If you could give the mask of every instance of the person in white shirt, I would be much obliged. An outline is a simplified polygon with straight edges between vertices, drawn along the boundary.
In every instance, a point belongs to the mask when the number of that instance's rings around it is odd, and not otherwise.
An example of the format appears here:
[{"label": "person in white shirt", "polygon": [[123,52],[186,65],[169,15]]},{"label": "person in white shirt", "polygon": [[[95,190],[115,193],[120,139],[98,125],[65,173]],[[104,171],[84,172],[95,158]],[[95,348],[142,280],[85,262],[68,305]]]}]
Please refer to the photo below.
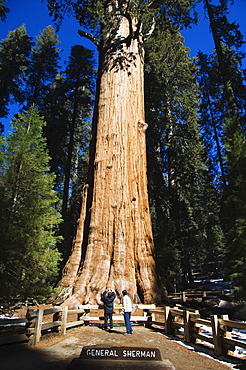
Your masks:
[{"label": "person in white shirt", "polygon": [[131,334],[133,333],[131,323],[130,321],[132,309],[132,305],[131,300],[126,290],[123,290],[122,292],[123,296],[122,305],[122,312],[123,312],[126,329],[126,331],[125,335]]}]

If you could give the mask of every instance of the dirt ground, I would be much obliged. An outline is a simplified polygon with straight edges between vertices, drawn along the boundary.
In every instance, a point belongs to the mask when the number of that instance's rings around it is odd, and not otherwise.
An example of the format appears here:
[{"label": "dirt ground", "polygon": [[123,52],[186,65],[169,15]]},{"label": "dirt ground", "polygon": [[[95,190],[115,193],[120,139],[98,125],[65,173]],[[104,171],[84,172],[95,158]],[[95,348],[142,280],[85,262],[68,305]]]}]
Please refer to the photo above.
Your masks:
[{"label": "dirt ground", "polygon": [[168,359],[174,366],[176,370],[225,370],[229,368],[246,370],[246,360],[237,359],[231,356],[216,358],[213,354],[213,350],[197,344],[194,345],[184,346],[182,340],[172,336],[165,335],[164,331],[157,329],[148,329],[142,326],[133,326],[134,334],[125,336],[125,326],[115,326],[112,332],[106,331],[97,326],[81,326],[79,327],[67,330],[66,336],[62,336],[58,333],[50,333],[41,337],[41,340],[35,348],[30,347],[27,343],[6,345],[0,347],[0,359],[1,369],[8,370],[65,370],[72,360],[79,357],[83,346],[94,345],[102,345],[136,347],[150,347],[159,349],[163,359]]}]

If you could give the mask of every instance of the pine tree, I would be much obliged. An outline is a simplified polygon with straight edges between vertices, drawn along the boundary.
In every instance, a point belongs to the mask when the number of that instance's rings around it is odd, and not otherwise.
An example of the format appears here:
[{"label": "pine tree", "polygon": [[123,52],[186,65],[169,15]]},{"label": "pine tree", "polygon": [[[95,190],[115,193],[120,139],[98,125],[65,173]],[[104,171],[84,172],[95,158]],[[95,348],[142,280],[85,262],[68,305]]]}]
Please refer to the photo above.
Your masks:
[{"label": "pine tree", "polygon": [[234,121],[237,120],[239,127],[241,124],[238,109],[236,96],[235,91],[233,85],[233,77],[230,73],[230,67],[231,63],[229,61],[231,57],[226,54],[230,53],[230,49],[234,44],[237,49],[242,46],[243,40],[243,36],[239,30],[239,26],[234,23],[230,24],[227,19],[226,15],[227,11],[227,6],[228,0],[220,0],[220,5],[216,6],[212,5],[210,0],[204,0],[204,2],[208,15],[218,61],[218,66],[220,74],[224,87],[224,92],[227,103],[227,110],[228,114]]},{"label": "pine tree", "polygon": [[0,20],[2,21],[6,21],[6,17],[8,12],[9,12],[9,8],[6,7],[4,3],[7,1],[5,0],[0,0]]},{"label": "pine tree", "polygon": [[[62,215],[64,220],[67,216],[67,212],[69,192],[69,187],[70,179],[72,179],[72,169],[74,160],[76,164],[76,158],[73,159],[73,153],[87,149],[81,145],[83,141],[87,143],[88,136],[88,132],[85,138],[77,136],[81,132],[82,126],[86,129],[86,124],[82,121],[91,117],[91,112],[93,93],[94,82],[93,55],[92,51],[76,44],[71,50],[71,52],[66,70],[65,71],[65,82],[67,90],[66,94],[67,100],[67,107],[69,107],[70,115],[68,122],[68,127],[69,129],[68,134],[67,157],[65,169],[65,178],[63,190],[63,200]],[[77,138],[77,143],[81,141],[80,147],[75,152],[75,141]]]},{"label": "pine tree", "polygon": [[[243,43],[243,36],[240,31],[238,25],[234,22],[230,23],[227,18],[227,1],[221,1],[221,4],[217,6],[212,5],[211,2],[206,0],[205,4],[209,16],[210,24],[215,45],[215,50],[213,55],[208,56],[200,52],[198,54],[198,62],[200,70],[199,82],[202,90],[201,119],[201,124],[203,128],[203,135],[210,159],[215,178],[218,183],[218,177],[221,176],[221,181],[225,184],[225,170],[223,136],[225,118],[232,118],[233,121],[237,120],[239,129],[245,136],[245,117],[244,110],[246,98],[245,72],[242,68],[242,61],[245,56],[240,50]],[[228,124],[231,121],[227,120]]]},{"label": "pine tree", "polygon": [[0,46],[0,117],[6,117],[8,113],[8,105],[11,98],[18,102],[23,102],[23,97],[21,88],[23,87],[23,78],[27,67],[29,62],[28,58],[30,54],[31,46],[31,38],[27,35],[25,26],[24,25],[13,31],[10,31],[7,38],[1,41]]},{"label": "pine tree", "polygon": [[56,173],[55,184],[55,188],[60,199],[62,199],[62,190],[64,179],[64,171],[66,159],[66,154],[68,130],[68,123],[70,110],[67,108],[66,83],[64,78],[62,72],[59,72],[49,86],[40,103],[39,109],[47,124],[44,128],[44,134],[47,140],[47,147],[51,158],[50,161],[51,172]]},{"label": "pine tree", "polygon": [[[67,147],[66,163],[65,163],[62,210],[62,214],[64,221],[63,230],[70,230],[70,237],[75,235],[74,225],[79,217],[81,202],[81,195],[83,187],[85,183],[88,170],[88,160],[92,112],[92,106],[94,95],[95,76],[94,67],[93,52],[79,45],[76,45],[72,47],[67,67],[64,73],[65,79],[66,94],[67,100],[67,107],[69,111],[68,124]],[[66,258],[71,250],[71,239],[69,239],[69,248],[66,252]]]},{"label": "pine tree", "polygon": [[0,254],[1,258],[1,296],[12,297],[18,294],[21,298],[34,297],[42,299],[48,296],[51,292],[58,270],[59,254],[56,248],[56,244],[59,238],[55,236],[55,230],[61,219],[55,208],[57,198],[53,189],[54,175],[49,173],[49,157],[47,153],[45,140],[42,135],[42,130],[45,123],[33,107],[27,112],[19,115],[12,122],[13,132],[5,139],[3,157],[1,165],[0,182],[1,201],[0,222],[1,246]]},{"label": "pine tree", "polygon": [[38,108],[42,106],[43,101],[43,97],[47,92],[47,90],[51,84],[58,72],[59,48],[58,50],[59,41],[58,37],[55,32],[52,26],[47,26],[37,37],[35,44],[32,50],[30,61],[28,68],[26,72],[26,96],[27,106],[30,107],[34,103]]},{"label": "pine tree", "polygon": [[176,285],[182,272],[183,280],[192,282],[192,268],[206,269],[207,262],[217,258],[221,243],[222,232],[218,224],[218,205],[216,208],[216,193],[206,167],[206,156],[199,132],[198,121],[198,86],[195,77],[197,73],[195,65],[188,56],[188,50],[183,44],[183,39],[176,28],[166,21],[164,25],[161,21],[146,46],[147,53],[145,87],[146,93],[147,121],[149,122],[148,141],[150,190],[152,206],[154,213],[155,234],[159,264],[164,278],[172,290],[171,283]]},{"label": "pine tree", "polygon": [[58,246],[63,255],[65,262],[69,254],[73,238],[75,233],[74,229],[79,215],[81,200],[81,193],[85,182],[88,169],[88,154],[90,137],[94,82],[95,76],[93,55],[92,51],[79,45],[76,45],[72,47],[66,69],[57,75],[42,100],[42,108],[41,112],[44,117],[47,124],[44,129],[44,134],[47,139],[47,143],[51,159],[50,163],[52,172],[55,172],[56,178],[55,188],[60,199],[63,222],[60,226],[64,241]]},{"label": "pine tree", "polygon": [[[203,86],[211,86],[207,91],[205,87],[206,100],[202,107],[203,111],[202,115],[204,131],[209,141],[209,130],[207,130],[207,116],[212,123],[214,131],[219,139],[220,161],[221,172],[223,179],[221,186],[221,218],[225,236],[225,251],[226,255],[225,266],[228,274],[233,278],[238,295],[245,298],[246,294],[245,275],[245,243],[246,237],[244,224],[245,220],[245,126],[245,117],[244,113],[246,97],[245,72],[242,68],[242,58],[246,56],[239,51],[244,39],[237,24],[228,22],[227,15],[227,1],[221,1],[219,6],[212,5],[210,1],[205,0],[215,45],[216,56],[211,59],[210,71],[200,62]],[[200,53],[200,61],[205,58]],[[206,68],[206,77],[204,72]]]},{"label": "pine tree", "polygon": [[199,71],[198,80],[201,91],[200,116],[200,123],[203,140],[209,159],[209,166],[214,178],[214,182],[219,190],[221,182],[225,184],[225,169],[224,156],[223,133],[223,116],[225,113],[225,106],[223,103],[223,92],[221,89],[221,80],[219,76],[218,65],[215,55],[208,56],[199,51],[198,56],[198,61]]},{"label": "pine tree", "polygon": [[237,299],[246,299],[246,227],[245,223],[246,215],[246,175],[245,171],[246,161],[246,146],[245,139],[238,127],[237,121],[226,122],[224,141],[225,145],[226,175],[225,173],[226,183],[222,190],[222,219],[225,232],[226,246],[226,254],[225,265],[227,273],[233,281]]}]

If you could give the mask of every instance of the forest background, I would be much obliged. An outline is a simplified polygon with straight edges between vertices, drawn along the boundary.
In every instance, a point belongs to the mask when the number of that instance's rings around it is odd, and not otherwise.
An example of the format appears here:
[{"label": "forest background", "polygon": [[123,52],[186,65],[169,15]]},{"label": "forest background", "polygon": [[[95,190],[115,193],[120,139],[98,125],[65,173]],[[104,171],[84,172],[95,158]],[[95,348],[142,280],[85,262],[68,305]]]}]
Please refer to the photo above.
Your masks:
[{"label": "forest background", "polygon": [[[245,247],[246,242],[245,161],[245,49],[242,28],[233,23],[232,15],[236,6],[238,15],[245,15],[245,3],[231,5],[226,1],[202,1],[209,26],[208,6],[213,10],[214,31],[213,35],[206,30],[211,40],[205,43],[204,33],[198,37],[191,19],[177,25],[171,16],[157,26],[151,38],[146,38],[145,95],[147,131],[147,140],[149,195],[158,269],[164,284],[169,291],[185,288],[193,279],[193,272],[214,273],[232,279],[238,299],[246,298],[246,286]],[[20,114],[12,120],[12,132],[8,135],[2,129],[1,171],[0,175],[1,209],[0,219],[1,247],[0,253],[1,295],[45,298],[49,296],[70,253],[81,205],[81,195],[87,172],[91,121],[95,89],[96,63],[95,48],[90,50],[91,43],[79,37],[76,44],[77,21],[73,20],[74,39],[70,32],[70,25],[63,24],[61,28],[69,39],[71,48],[61,53],[59,40],[53,23],[41,30],[36,39],[29,35],[22,23],[2,39],[0,47],[0,112],[4,126],[8,127],[11,113],[17,106]],[[199,51],[194,59],[190,57],[190,50],[184,45],[183,34],[198,40]],[[0,5],[11,8],[14,1],[0,1]],[[220,45],[219,58],[216,46],[216,34]],[[67,61],[64,66],[60,64],[60,56]],[[191,26],[191,30],[183,31],[184,26]],[[8,11],[5,21],[8,27]],[[230,10],[227,14],[227,3]]]}]

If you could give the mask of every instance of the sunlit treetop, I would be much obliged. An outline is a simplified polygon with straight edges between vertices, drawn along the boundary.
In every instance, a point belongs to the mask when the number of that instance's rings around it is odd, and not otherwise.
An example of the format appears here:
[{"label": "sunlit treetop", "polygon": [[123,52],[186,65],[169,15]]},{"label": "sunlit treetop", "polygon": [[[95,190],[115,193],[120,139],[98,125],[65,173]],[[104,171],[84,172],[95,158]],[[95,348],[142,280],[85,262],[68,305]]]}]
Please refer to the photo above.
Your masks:
[{"label": "sunlit treetop", "polygon": [[90,34],[82,34],[97,44],[108,36],[112,37],[117,29],[120,21],[121,17],[126,17],[130,23],[133,18],[138,20],[139,24],[149,24],[149,27],[144,28],[146,33],[153,26],[153,22],[155,17],[160,10],[165,17],[171,18],[174,24],[179,27],[189,27],[190,24],[197,21],[197,14],[195,11],[195,6],[200,0],[124,0],[117,1],[101,0],[79,0],[75,1],[69,0],[47,0],[49,12],[56,24],[57,28],[59,28],[65,15],[72,15],[77,19],[80,26],[85,30],[89,31]]}]

